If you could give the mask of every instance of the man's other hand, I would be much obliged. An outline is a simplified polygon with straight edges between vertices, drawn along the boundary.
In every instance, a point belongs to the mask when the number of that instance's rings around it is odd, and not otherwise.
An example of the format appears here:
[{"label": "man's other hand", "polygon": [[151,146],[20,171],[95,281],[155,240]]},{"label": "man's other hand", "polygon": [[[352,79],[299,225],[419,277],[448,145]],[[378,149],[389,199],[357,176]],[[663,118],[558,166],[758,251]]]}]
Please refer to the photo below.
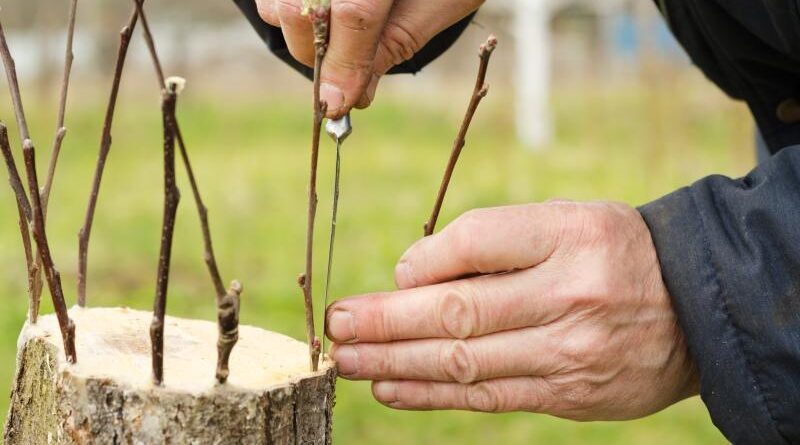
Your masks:
[{"label": "man's other hand", "polygon": [[373,381],[373,394],[382,404],[402,410],[457,409],[491,412],[531,411],[577,420],[620,420],[647,416],[699,391],[698,379],[664,285],[651,235],[639,213],[627,205],[611,203],[576,203],[560,202],[470,211],[437,234],[420,241],[410,248],[397,265],[395,276],[399,291],[372,294],[338,301],[328,309],[328,336],[336,343],[331,351],[343,378]]},{"label": "man's other hand", "polygon": [[[365,108],[372,102],[381,76],[394,66],[412,58],[425,44],[440,32],[479,8],[484,0],[331,0],[331,15],[330,43],[321,72],[321,95],[328,105],[328,116],[338,118],[354,107]],[[290,52],[295,59],[308,66],[314,66],[313,34],[307,17],[301,16],[302,0],[256,0],[260,16],[268,23],[281,28]]]}]

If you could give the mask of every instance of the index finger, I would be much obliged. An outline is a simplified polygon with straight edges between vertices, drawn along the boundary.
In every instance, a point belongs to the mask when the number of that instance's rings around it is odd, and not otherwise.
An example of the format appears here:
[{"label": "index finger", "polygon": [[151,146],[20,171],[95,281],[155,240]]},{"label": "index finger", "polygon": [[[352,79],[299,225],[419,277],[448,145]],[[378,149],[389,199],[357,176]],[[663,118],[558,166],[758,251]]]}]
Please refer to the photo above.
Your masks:
[{"label": "index finger", "polygon": [[474,210],[461,216],[439,233],[422,239],[408,249],[398,263],[395,272],[395,282],[402,289],[444,282],[467,275],[505,272],[533,267],[545,261],[556,249],[561,233],[568,222],[570,213],[567,207],[575,205],[569,203],[547,203]]},{"label": "index finger", "polygon": [[476,277],[448,283],[391,292],[372,294],[338,301],[330,306],[326,314],[328,318],[326,335],[335,343],[375,343],[428,338],[452,338],[464,339],[501,331],[545,325],[560,317],[567,309],[568,303],[567,299],[554,298],[547,293],[554,288],[552,281],[555,274],[530,269],[506,274]]}]

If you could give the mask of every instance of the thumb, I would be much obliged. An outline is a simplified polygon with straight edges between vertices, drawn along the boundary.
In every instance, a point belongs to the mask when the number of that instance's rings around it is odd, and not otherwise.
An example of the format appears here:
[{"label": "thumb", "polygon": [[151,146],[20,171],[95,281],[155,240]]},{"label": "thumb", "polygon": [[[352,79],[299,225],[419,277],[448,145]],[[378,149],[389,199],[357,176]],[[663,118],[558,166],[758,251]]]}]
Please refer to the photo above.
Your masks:
[{"label": "thumb", "polygon": [[332,0],[331,8],[330,43],[322,66],[321,79],[321,99],[328,103],[328,117],[339,117],[354,107],[364,93],[371,80],[376,53],[381,35],[392,8],[393,0]]}]

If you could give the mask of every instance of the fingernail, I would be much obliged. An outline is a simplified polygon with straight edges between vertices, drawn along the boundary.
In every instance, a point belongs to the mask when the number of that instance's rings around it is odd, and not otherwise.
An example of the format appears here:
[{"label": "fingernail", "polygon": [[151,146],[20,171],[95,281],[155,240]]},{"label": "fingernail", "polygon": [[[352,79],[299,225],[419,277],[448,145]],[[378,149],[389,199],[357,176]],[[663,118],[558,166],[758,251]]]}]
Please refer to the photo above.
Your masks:
[{"label": "fingernail", "polygon": [[327,103],[328,116],[338,116],[344,104],[345,100],[344,94],[337,86],[327,83],[322,83],[320,86],[320,98]]},{"label": "fingernail", "polygon": [[352,342],[356,340],[355,323],[352,315],[349,311],[336,309],[331,312],[328,321],[328,325],[327,329],[329,338],[335,342],[342,343]]},{"label": "fingernail", "polygon": [[355,347],[349,346],[338,346],[333,352],[333,357],[337,364],[339,374],[343,376],[348,376],[355,375],[359,369],[359,360],[358,353]]},{"label": "fingernail", "polygon": [[405,289],[412,288],[416,287],[416,282],[411,266],[405,260],[401,260],[397,265],[395,271],[396,284],[399,289]]},{"label": "fingernail", "polygon": [[376,382],[373,386],[373,394],[377,400],[383,403],[389,404],[393,403],[397,401],[397,386],[395,383],[386,381]]}]

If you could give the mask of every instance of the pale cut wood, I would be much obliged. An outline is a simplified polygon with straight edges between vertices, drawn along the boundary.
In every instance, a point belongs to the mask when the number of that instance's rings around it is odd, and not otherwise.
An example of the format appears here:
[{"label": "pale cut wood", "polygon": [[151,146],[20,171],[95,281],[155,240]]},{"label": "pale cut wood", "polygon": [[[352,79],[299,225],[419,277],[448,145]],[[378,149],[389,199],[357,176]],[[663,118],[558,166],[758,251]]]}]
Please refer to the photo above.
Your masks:
[{"label": "pale cut wood", "polygon": [[240,340],[231,358],[231,374],[227,385],[216,385],[215,375],[217,326],[210,322],[166,317],[164,385],[158,388],[151,383],[149,339],[148,334],[152,313],[119,308],[107,309],[84,309],[75,307],[69,312],[77,327],[78,364],[70,365],[66,362],[57,322],[53,315],[42,316],[36,325],[25,324],[18,342],[17,369],[4,437],[6,445],[33,444],[330,444],[335,387],[335,368],[329,360],[324,361],[316,373],[308,372],[307,345],[282,335],[247,326],[240,326]]}]

